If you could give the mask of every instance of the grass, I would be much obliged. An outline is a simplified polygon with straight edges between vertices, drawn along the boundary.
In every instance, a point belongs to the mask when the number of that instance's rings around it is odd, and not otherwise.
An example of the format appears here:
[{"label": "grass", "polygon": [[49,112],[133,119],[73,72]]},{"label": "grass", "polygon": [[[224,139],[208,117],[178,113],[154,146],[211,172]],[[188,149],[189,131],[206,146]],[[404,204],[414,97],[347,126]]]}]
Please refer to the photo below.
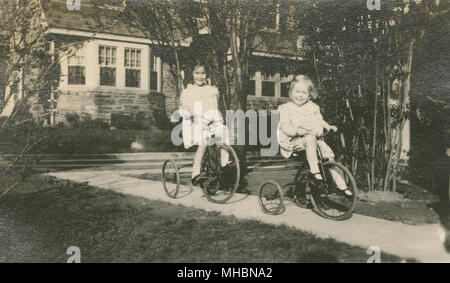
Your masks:
[{"label": "grass", "polygon": [[[246,221],[201,210],[172,205],[162,202],[128,196],[83,185],[33,175],[29,180],[12,190],[0,199],[0,262],[65,262],[69,256],[65,253],[69,246],[78,246],[81,251],[81,262],[366,262],[369,257],[364,249],[337,242],[331,239],[320,239],[311,234],[295,230],[286,226],[275,226],[253,221]],[[401,260],[394,256],[382,254],[382,262],[397,262]],[[5,186],[15,180],[1,180]]]}]

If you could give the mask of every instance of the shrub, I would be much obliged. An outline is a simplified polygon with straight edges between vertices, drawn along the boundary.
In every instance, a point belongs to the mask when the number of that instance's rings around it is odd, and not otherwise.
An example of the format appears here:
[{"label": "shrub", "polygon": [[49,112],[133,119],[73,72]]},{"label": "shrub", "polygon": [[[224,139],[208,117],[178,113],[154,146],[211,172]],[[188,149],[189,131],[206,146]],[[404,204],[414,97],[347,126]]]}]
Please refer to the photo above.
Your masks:
[{"label": "shrub", "polygon": [[79,115],[75,113],[69,113],[65,114],[65,119],[69,127],[76,128],[78,128],[80,125],[81,119]]},{"label": "shrub", "polygon": [[172,124],[171,124],[169,119],[165,111],[160,109],[155,109],[153,113],[153,119],[155,123],[156,126],[160,129],[167,130],[172,128]]},{"label": "shrub", "polygon": [[180,151],[183,147],[175,147],[170,141],[170,132],[155,129],[147,130],[137,130],[119,129],[115,130],[99,128],[70,128],[61,126],[54,128],[49,128],[45,129],[48,133],[49,138],[46,139],[46,142],[34,150],[36,152],[51,154],[98,154],[121,153],[132,152],[131,148],[131,144],[137,140],[145,145],[145,151],[149,152],[172,151]]},{"label": "shrub", "polygon": [[103,119],[99,118],[91,119],[93,118],[89,115],[84,115],[82,119],[81,120],[80,126],[81,128],[90,129],[108,129],[110,128],[109,123],[105,122]]},{"label": "shrub", "polygon": [[413,104],[414,115],[411,115],[411,147],[409,165],[409,170],[410,180],[415,183],[433,191],[439,194],[444,194],[448,193],[448,173],[449,159],[446,155],[446,149],[449,145],[448,133],[450,130],[449,126],[450,118],[450,107],[442,102],[442,106],[430,100],[426,100],[416,99]]}]

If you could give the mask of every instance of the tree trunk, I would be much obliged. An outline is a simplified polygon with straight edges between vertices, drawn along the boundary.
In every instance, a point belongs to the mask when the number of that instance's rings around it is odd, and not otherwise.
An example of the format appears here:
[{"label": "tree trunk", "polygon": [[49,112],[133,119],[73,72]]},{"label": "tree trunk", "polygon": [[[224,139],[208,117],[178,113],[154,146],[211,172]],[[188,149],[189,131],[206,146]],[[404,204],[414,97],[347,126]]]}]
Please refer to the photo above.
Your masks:
[{"label": "tree trunk", "polygon": [[22,67],[19,71],[13,71],[10,76],[8,80],[8,84],[5,89],[5,105],[1,111],[0,117],[10,118],[13,114],[15,109],[20,101],[22,101],[23,97],[23,88],[22,86],[23,82],[23,78]]}]

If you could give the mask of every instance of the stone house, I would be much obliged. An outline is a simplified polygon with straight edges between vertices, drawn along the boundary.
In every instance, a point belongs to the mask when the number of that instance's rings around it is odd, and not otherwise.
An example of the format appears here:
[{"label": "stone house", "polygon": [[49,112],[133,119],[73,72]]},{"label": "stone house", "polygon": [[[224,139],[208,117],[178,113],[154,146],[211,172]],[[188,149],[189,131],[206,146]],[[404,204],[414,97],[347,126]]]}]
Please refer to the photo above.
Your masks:
[{"label": "stone house", "polygon": [[[28,0],[26,4],[39,6],[40,14],[34,16],[38,22],[34,25],[37,35],[41,37],[39,41],[49,57],[33,67],[37,70],[24,72],[24,76],[39,76],[44,72],[39,67],[52,62],[57,62],[56,83],[48,89],[50,99],[41,103],[34,103],[30,110],[34,116],[39,116],[51,109],[54,123],[64,122],[69,114],[86,115],[93,119],[99,118],[109,123],[113,122],[115,115],[129,115],[147,117],[164,113],[168,115],[177,108],[177,96],[176,83],[170,71],[170,67],[164,59],[164,55],[158,51],[161,46],[144,34],[143,30],[129,25],[119,14],[123,8],[120,1],[101,8],[88,2],[81,1],[81,9],[69,10],[68,0]],[[301,37],[281,35],[279,29],[285,22],[281,16],[280,4],[275,4],[273,13],[267,16],[271,19],[255,40],[255,47],[249,62],[250,86],[247,105],[249,109],[274,109],[288,99],[287,87],[294,69],[298,71],[302,61],[298,51],[301,46]],[[266,37],[271,37],[270,44],[265,41]]]},{"label": "stone house", "polygon": [[175,104],[175,84],[169,70],[169,66],[161,60],[161,56],[156,51],[155,42],[145,36],[141,30],[128,26],[118,15],[120,8],[115,6],[101,8],[92,6],[87,3],[82,3],[81,10],[68,11],[66,0],[42,1],[44,16],[48,24],[48,29],[50,50],[59,47],[67,37],[83,40],[69,49],[70,53],[62,57],[60,63],[60,78],[56,96],[56,122],[63,121],[65,115],[69,113],[84,114],[110,122],[115,114],[142,114],[147,116],[157,109],[173,108]]}]

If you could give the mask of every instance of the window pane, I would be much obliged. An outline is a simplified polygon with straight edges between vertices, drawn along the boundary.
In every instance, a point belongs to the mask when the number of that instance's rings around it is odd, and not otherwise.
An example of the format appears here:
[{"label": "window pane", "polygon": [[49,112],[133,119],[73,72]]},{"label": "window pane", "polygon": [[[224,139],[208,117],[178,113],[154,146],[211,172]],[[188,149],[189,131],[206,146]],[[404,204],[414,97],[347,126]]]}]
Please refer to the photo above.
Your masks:
[{"label": "window pane", "polygon": [[126,69],[126,87],[140,87],[140,70],[132,69]]},{"label": "window pane", "polygon": [[99,65],[109,66],[110,65],[115,65],[116,63],[116,51],[117,51],[116,47],[99,46]]},{"label": "window pane", "polygon": [[125,66],[129,66],[130,62],[130,51],[129,49],[125,49]]},{"label": "window pane", "polygon": [[115,68],[107,67],[100,67],[100,85],[111,86],[115,86],[116,78],[116,70]]},{"label": "window pane", "polygon": [[73,85],[84,85],[85,83],[85,67],[83,66],[69,66],[68,71],[68,84]]},{"label": "window pane", "polygon": [[290,82],[284,82],[286,83],[281,83],[281,97],[289,97],[289,90]]},{"label": "window pane", "polygon": [[104,64],[105,60],[105,49],[104,47],[100,47],[99,50],[99,64],[102,65]]},{"label": "window pane", "polygon": [[110,65],[111,61],[111,49],[108,47],[106,47],[106,58],[105,65]]},{"label": "window pane", "polygon": [[248,95],[256,95],[255,92],[255,80],[249,80]]},{"label": "window pane", "polygon": [[136,61],[136,67],[140,67],[141,62],[140,55],[141,57],[141,52],[139,49],[136,54],[137,54]]},{"label": "window pane", "polygon": [[266,96],[273,97],[275,96],[275,82],[269,81],[263,81],[262,84],[262,96]]},{"label": "window pane", "polygon": [[114,65],[116,64],[116,48],[114,47],[110,49],[112,49],[112,51],[111,64]]},{"label": "window pane", "polygon": [[79,65],[77,66],[83,65],[83,50],[81,49],[72,48],[70,51],[70,53],[68,55],[68,64],[71,65]]},{"label": "window pane", "polygon": [[157,59],[156,56],[151,56],[150,67],[152,71],[157,71],[157,66],[156,68],[157,63]]},{"label": "window pane", "polygon": [[136,52],[135,50],[131,50],[131,67],[135,67],[135,63],[136,59],[135,61]]},{"label": "window pane", "polygon": [[154,71],[151,71],[150,74],[150,89],[153,90],[157,90],[158,88],[158,83],[157,85],[158,79],[158,73]]}]

